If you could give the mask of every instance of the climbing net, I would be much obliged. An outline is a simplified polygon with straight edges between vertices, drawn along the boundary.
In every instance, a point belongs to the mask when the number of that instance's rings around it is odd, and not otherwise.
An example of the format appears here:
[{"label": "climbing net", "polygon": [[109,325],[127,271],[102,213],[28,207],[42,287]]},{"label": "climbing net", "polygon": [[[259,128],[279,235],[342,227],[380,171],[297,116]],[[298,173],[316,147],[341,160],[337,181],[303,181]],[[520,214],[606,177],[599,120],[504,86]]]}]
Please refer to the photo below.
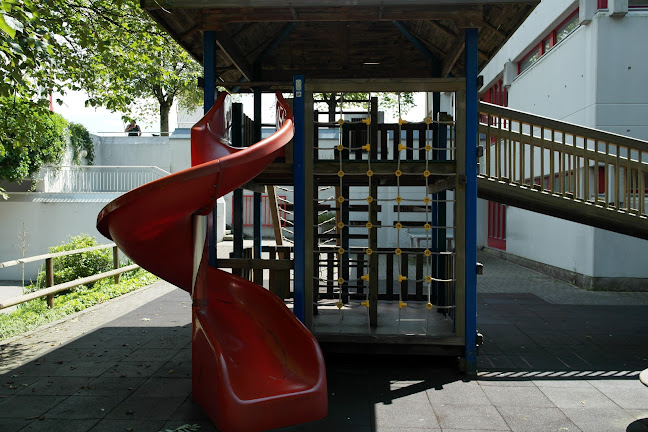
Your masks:
[{"label": "climbing net", "polygon": [[[434,277],[433,258],[441,253],[433,247],[433,233],[435,229],[454,229],[450,226],[435,224],[433,220],[433,204],[452,201],[434,198],[429,186],[431,174],[430,163],[434,158],[434,151],[448,151],[449,147],[435,147],[428,143],[423,147],[408,146],[402,143],[403,126],[408,123],[401,115],[399,94],[399,111],[398,128],[393,138],[399,142],[395,149],[396,169],[393,173],[377,173],[372,169],[371,145],[370,138],[371,115],[369,111],[366,118],[354,121],[344,120],[343,104],[340,104],[341,118],[337,121],[338,133],[338,144],[332,148],[328,147],[316,147],[315,151],[326,150],[337,152],[338,170],[337,174],[338,180],[337,194],[324,199],[316,198],[318,204],[333,202],[338,210],[336,220],[337,247],[336,251],[338,263],[342,263],[344,257],[351,252],[345,249],[344,229],[351,227],[350,212],[340,211],[345,203],[349,205],[353,202],[365,202],[370,206],[382,203],[395,204],[396,222],[387,225],[372,223],[369,217],[364,226],[368,231],[367,244],[362,255],[362,265],[356,268],[370,269],[370,257],[375,253],[386,253],[372,250],[371,245],[372,236],[377,235],[377,228],[396,229],[396,248],[389,252],[400,258],[404,254],[400,246],[402,233],[405,227],[401,215],[405,205],[424,206],[425,219],[423,227],[425,231],[425,249],[417,254],[424,254],[424,272],[422,278],[408,281],[409,273],[402,268],[401,259],[397,259],[397,273],[389,283],[407,284],[411,282],[425,284],[426,310],[427,308],[426,329],[430,318],[430,312],[436,309],[453,309],[455,305],[440,305],[434,303],[434,299],[439,299],[438,289],[441,284],[451,284],[456,281],[451,273],[447,278]],[[344,278],[342,271],[338,271],[337,279],[332,280],[321,273],[317,278],[318,282],[335,283],[336,305],[341,323],[344,316],[344,311],[348,304],[344,301],[350,285],[370,281],[369,270],[365,273],[356,272],[356,279]],[[372,195],[373,183],[376,175],[385,176],[394,175],[396,196],[381,198]],[[352,198],[350,193],[345,197],[345,179],[349,176],[366,176],[369,194],[364,198]],[[343,138],[345,124],[365,125],[367,139],[366,144],[359,146],[345,145]],[[422,197],[410,198],[405,196],[401,182],[404,176],[422,176],[421,186],[425,186],[425,193]],[[367,155],[365,173],[360,172],[356,168],[350,172],[345,170],[346,161],[342,155],[346,152],[362,152]],[[408,159],[402,155],[408,151],[420,151],[424,149],[425,170],[414,173],[403,165]],[[398,327],[399,333],[403,310],[409,306],[403,295],[403,289],[398,289]],[[431,127],[436,123],[452,123],[436,121],[427,116],[419,125],[425,125],[425,135],[430,137]],[[367,317],[369,320],[370,290],[366,290],[364,299],[359,303],[367,309]]]}]

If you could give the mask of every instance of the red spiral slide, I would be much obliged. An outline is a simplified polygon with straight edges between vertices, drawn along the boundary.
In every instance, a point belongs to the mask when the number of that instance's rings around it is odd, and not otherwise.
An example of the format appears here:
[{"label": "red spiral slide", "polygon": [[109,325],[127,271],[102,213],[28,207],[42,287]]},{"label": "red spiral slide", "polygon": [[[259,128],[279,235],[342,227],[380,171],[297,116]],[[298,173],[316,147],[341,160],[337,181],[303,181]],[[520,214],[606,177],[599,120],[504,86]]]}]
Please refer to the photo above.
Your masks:
[{"label": "red spiral slide", "polygon": [[232,148],[224,141],[229,127],[224,93],[220,96],[210,111],[191,129],[192,167],[147,184],[123,195],[107,205],[98,216],[97,229],[115,242],[125,254],[142,267],[193,295],[192,375],[193,397],[221,431],[261,431],[320,419],[327,415],[327,386],[323,356],[315,338],[277,297],[259,285],[212,267],[207,264],[208,249],[203,227],[218,198],[247,183],[265,169],[282,151],[294,134],[291,110],[278,92],[277,113],[279,131],[248,148]]}]

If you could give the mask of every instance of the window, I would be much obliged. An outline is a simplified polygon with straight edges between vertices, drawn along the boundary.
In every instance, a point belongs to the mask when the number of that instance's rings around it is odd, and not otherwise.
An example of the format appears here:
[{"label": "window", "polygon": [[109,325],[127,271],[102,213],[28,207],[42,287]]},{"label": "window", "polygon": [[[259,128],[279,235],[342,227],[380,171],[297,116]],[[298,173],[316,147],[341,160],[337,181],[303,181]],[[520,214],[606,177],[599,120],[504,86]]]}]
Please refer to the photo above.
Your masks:
[{"label": "window", "polygon": [[[533,47],[518,63],[518,74],[523,72],[540,59],[545,54],[549,51],[558,43],[566,37],[579,26],[578,8],[571,15],[546,35],[539,44]],[[633,0],[636,1],[640,1],[648,3],[648,0]],[[599,0],[599,2],[606,1],[606,7],[607,5],[607,0]]]},{"label": "window", "polygon": [[557,44],[578,27],[579,23],[579,18],[577,14],[567,19],[567,20],[556,29],[555,34],[555,38]]}]

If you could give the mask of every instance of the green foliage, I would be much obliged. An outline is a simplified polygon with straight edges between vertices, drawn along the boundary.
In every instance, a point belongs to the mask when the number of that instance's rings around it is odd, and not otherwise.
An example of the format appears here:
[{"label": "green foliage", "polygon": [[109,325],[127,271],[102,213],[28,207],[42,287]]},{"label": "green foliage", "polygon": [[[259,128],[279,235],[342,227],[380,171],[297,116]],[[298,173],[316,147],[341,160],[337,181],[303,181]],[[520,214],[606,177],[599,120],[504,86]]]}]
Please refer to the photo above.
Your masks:
[{"label": "green foliage", "polygon": [[141,287],[149,285],[157,280],[155,276],[141,269],[123,274],[119,284],[114,284],[113,278],[107,278],[97,282],[92,288],[86,287],[54,298],[54,308],[48,309],[45,299],[36,299],[20,305],[10,313],[0,314],[0,340],[28,331],[47,323],[55,321],[71,314],[135,290]]},{"label": "green foliage", "polygon": [[[90,276],[109,271],[113,269],[112,249],[108,248],[93,251],[59,257],[53,259],[54,272],[54,285],[59,284]],[[54,253],[75,250],[97,246],[98,244],[94,237],[83,234],[76,236],[71,236],[67,242],[60,245],[49,248],[49,253]],[[32,292],[46,287],[46,275],[43,267],[39,272],[35,286],[26,287],[27,292]]]},{"label": "green foliage", "polygon": [[[351,100],[369,100],[370,93],[333,93],[323,93],[315,95],[316,104],[326,104],[326,110],[329,111],[329,121],[336,121],[340,116],[335,114],[332,111],[340,110],[340,104],[344,110],[368,109],[368,103],[358,102],[344,102]],[[406,114],[410,108],[414,106],[414,94],[410,92],[396,93],[382,92],[384,93],[372,93],[370,97],[378,97],[379,110],[394,112],[400,116]]]},{"label": "green foliage", "polygon": [[81,163],[81,152],[85,150],[87,154],[85,157],[89,165],[92,165],[94,161],[94,144],[87,129],[83,125],[76,123],[70,123],[68,127],[70,135],[70,141],[73,151],[73,159],[74,163],[79,164]]},{"label": "green foliage", "polygon": [[155,98],[162,122],[160,130],[168,130],[168,112],[175,99],[194,101],[200,93],[195,80],[201,73],[201,67],[139,7],[139,0],[44,0],[37,2],[33,0],[2,0],[0,8],[0,96],[21,95],[40,104],[46,104],[48,95],[53,91],[63,93],[67,90],[85,90],[90,96],[86,104],[92,106],[103,106],[114,111],[130,111],[139,100]]},{"label": "green foliage", "polygon": [[46,107],[23,98],[5,97],[0,97],[0,179],[11,181],[21,180],[29,177],[40,169],[44,164],[56,164],[60,163],[67,147],[67,121],[59,115],[49,111]]}]

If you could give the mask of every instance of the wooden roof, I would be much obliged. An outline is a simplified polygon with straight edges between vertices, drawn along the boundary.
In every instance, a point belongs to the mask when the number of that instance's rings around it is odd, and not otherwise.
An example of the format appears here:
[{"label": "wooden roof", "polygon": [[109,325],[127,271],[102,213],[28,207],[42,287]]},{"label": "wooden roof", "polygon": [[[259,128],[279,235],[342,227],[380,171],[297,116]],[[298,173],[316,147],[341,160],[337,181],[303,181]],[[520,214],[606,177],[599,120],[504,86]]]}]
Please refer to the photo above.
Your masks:
[{"label": "wooden roof", "polygon": [[142,7],[188,51],[201,63],[203,56],[203,31],[214,31],[216,35],[218,75],[222,82],[290,82],[294,74],[303,74],[312,79],[351,78],[429,78],[464,75],[463,54],[464,45],[463,28],[479,27],[479,67],[484,66],[528,16],[539,0],[492,1],[486,0],[402,0],[346,0],[340,1],[288,0],[142,0]]}]

